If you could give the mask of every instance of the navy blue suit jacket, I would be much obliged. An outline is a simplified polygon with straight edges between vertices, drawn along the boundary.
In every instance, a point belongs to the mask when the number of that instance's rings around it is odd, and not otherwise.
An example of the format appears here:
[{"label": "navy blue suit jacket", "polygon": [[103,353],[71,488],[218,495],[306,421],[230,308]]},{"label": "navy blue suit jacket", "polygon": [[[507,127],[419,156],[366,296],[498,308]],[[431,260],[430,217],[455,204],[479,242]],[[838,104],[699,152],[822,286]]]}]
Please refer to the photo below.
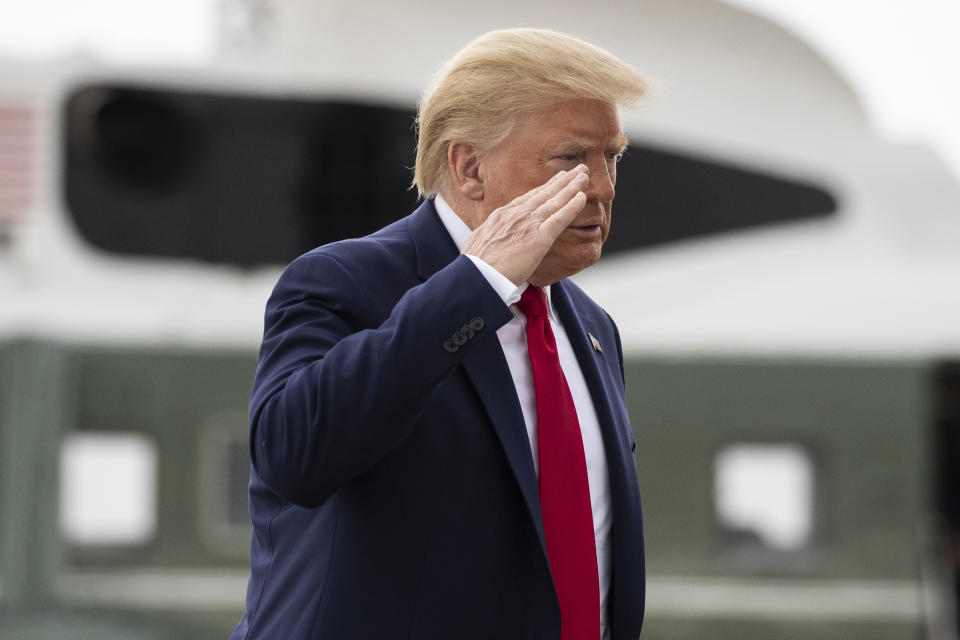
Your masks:
[{"label": "navy blue suit jacket", "polygon": [[[254,526],[246,609],[232,639],[556,639],[560,638],[560,615],[547,561],[533,458],[513,382],[495,332],[513,316],[469,259],[459,254],[429,200],[409,216],[368,237],[326,245],[297,258],[282,274],[267,304],[264,336],[250,406],[251,475],[248,503]],[[613,513],[613,567],[608,616],[613,640],[634,640],[640,634],[644,603],[644,569],[640,499],[632,452],[633,440],[625,402],[620,340],[611,318],[571,282],[556,282],[551,297],[572,343],[596,407],[607,455]],[[447,338],[479,317],[483,324],[455,353],[443,348]],[[592,348],[587,332],[599,339],[603,353]]]}]

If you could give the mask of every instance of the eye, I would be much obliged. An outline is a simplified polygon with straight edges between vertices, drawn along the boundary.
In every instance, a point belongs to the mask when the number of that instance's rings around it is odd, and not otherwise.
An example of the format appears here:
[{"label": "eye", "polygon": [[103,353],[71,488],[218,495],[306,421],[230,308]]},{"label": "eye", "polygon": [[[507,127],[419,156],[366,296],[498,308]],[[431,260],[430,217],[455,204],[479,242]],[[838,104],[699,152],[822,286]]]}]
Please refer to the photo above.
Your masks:
[{"label": "eye", "polygon": [[564,154],[556,157],[565,162],[576,162],[580,159],[580,155],[576,154]]},{"label": "eye", "polygon": [[622,158],[624,154],[624,151],[610,151],[606,154],[608,162],[618,163]]}]

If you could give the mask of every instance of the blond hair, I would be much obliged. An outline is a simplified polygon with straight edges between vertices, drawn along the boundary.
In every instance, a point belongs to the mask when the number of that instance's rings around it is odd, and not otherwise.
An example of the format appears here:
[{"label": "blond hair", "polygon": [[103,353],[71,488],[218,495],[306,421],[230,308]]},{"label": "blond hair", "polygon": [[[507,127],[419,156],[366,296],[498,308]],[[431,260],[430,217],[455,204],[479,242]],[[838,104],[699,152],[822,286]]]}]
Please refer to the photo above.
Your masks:
[{"label": "blond hair", "polygon": [[543,29],[522,28],[493,31],[474,39],[444,65],[418,101],[417,128],[418,135],[414,182],[421,196],[427,197],[442,192],[450,177],[447,156],[450,143],[456,141],[469,143],[482,152],[491,149],[508,135],[518,115],[559,102],[574,99],[592,99],[623,106],[631,106],[647,93],[648,82],[638,71],[603,49],[567,34]]}]

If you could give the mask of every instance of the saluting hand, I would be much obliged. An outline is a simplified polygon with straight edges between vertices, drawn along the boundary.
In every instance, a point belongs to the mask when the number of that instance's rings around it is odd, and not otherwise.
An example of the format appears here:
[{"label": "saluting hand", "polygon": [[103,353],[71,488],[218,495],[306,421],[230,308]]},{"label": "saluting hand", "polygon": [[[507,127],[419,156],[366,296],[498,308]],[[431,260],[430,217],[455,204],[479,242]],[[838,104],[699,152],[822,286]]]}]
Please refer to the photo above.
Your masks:
[{"label": "saluting hand", "polygon": [[587,167],[582,164],[568,171],[560,171],[544,184],[531,190],[492,212],[467,238],[462,248],[462,253],[479,257],[518,286],[529,279],[557,238],[573,221],[588,201],[584,191],[588,184]]}]

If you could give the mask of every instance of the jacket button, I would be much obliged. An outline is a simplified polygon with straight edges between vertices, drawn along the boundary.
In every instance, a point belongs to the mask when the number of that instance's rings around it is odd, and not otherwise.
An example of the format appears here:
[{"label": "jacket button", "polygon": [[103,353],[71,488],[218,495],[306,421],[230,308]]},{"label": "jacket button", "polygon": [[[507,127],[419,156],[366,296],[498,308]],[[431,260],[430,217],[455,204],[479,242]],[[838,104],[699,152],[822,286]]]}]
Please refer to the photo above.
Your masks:
[{"label": "jacket button", "polygon": [[458,351],[459,347],[452,338],[447,338],[443,343],[443,349],[449,353],[454,353]]},{"label": "jacket button", "polygon": [[460,328],[459,332],[463,334],[468,340],[473,338],[475,334],[474,331],[468,323]]},{"label": "jacket button", "polygon": [[469,325],[472,330],[476,332],[481,330],[484,328],[485,324],[482,318],[478,317],[473,317],[470,321]]},{"label": "jacket button", "polygon": [[452,339],[455,345],[460,346],[464,345],[468,341],[468,337],[458,330],[453,334]]}]

